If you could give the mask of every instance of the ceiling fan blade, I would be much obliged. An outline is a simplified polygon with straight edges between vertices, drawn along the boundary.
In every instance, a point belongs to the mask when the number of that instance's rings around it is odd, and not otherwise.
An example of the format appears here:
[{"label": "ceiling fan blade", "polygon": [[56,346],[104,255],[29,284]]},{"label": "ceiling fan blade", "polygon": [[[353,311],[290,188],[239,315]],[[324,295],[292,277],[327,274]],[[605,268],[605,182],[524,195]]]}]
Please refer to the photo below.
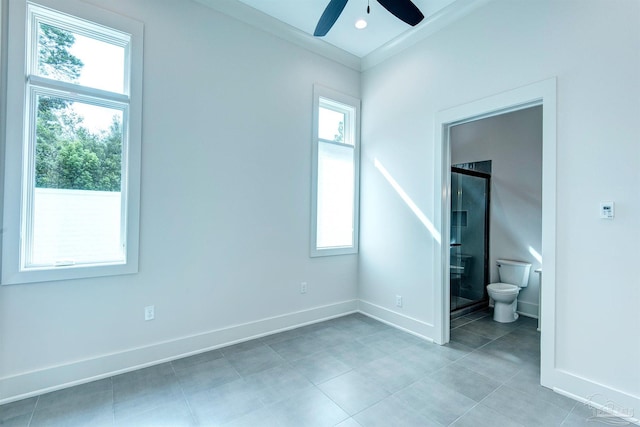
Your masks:
[{"label": "ceiling fan blade", "polygon": [[409,25],[414,26],[421,22],[424,18],[424,16],[411,0],[377,0],[382,6],[395,16]]},{"label": "ceiling fan blade", "polygon": [[320,37],[325,36],[335,23],[345,7],[348,0],[331,0],[320,18],[318,23],[314,32],[314,36]]}]

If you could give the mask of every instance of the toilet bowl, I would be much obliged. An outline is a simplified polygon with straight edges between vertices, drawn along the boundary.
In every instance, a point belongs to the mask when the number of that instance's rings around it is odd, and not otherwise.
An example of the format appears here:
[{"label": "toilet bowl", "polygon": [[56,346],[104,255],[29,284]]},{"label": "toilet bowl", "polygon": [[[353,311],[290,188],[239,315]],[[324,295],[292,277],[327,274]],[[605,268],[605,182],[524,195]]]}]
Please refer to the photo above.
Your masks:
[{"label": "toilet bowl", "polygon": [[496,262],[498,269],[499,282],[487,285],[487,291],[489,295],[494,302],[494,311],[493,320],[502,323],[509,323],[514,321],[519,317],[517,313],[517,299],[520,289],[527,286],[531,264],[525,262],[501,259]]},{"label": "toilet bowl", "polygon": [[507,323],[515,321],[518,317],[517,311],[517,297],[520,291],[519,287],[511,284],[503,283],[492,283],[487,286],[488,295],[494,300],[494,312],[493,319],[498,322],[503,323]]}]

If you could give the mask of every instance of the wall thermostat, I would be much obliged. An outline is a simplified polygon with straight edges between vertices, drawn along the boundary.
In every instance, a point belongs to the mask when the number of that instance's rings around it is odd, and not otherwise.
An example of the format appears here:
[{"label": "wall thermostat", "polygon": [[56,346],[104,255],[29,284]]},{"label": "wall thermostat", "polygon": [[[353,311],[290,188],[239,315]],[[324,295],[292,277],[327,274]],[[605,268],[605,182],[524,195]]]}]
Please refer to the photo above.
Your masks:
[{"label": "wall thermostat", "polygon": [[615,214],[615,209],[614,202],[610,201],[606,201],[608,202],[601,202],[600,207],[600,218],[605,219],[613,219]]}]

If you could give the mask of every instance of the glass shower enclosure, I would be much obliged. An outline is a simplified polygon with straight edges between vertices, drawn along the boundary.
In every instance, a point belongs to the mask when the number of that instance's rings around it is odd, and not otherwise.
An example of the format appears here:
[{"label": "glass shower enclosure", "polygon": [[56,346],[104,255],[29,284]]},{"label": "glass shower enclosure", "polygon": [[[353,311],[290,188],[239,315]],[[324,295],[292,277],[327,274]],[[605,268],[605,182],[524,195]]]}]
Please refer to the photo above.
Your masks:
[{"label": "glass shower enclosure", "polygon": [[488,296],[486,290],[489,278],[488,262],[489,240],[489,220],[490,174],[473,170],[451,167],[451,219],[450,242],[450,308],[453,317],[488,306]]}]

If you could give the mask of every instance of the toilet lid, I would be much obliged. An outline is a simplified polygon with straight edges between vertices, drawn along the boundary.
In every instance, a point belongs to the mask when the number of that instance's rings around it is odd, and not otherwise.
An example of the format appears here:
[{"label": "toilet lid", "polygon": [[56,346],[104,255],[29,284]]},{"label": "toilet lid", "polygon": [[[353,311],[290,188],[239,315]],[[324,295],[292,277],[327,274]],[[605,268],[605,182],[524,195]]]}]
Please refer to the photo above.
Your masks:
[{"label": "toilet lid", "polygon": [[487,286],[487,289],[493,291],[491,292],[500,293],[509,293],[518,292],[520,288],[517,286],[512,284],[504,283],[492,283]]}]

